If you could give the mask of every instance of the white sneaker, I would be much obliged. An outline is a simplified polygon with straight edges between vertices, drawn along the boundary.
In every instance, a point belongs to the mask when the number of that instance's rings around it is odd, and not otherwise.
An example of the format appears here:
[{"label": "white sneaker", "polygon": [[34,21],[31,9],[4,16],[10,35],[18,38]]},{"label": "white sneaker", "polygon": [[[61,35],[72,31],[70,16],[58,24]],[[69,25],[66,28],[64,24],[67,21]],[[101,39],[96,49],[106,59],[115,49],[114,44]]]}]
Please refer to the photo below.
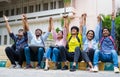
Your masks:
[{"label": "white sneaker", "polygon": [[118,67],[114,67],[114,71],[115,73],[119,73],[120,72]]},{"label": "white sneaker", "polygon": [[16,67],[16,65],[12,64],[9,68],[11,69]]},{"label": "white sneaker", "polygon": [[15,69],[19,69],[22,68],[21,65],[17,64],[15,67]]},{"label": "white sneaker", "polygon": [[98,72],[99,70],[98,71],[98,66],[94,66],[93,71],[94,72]]}]

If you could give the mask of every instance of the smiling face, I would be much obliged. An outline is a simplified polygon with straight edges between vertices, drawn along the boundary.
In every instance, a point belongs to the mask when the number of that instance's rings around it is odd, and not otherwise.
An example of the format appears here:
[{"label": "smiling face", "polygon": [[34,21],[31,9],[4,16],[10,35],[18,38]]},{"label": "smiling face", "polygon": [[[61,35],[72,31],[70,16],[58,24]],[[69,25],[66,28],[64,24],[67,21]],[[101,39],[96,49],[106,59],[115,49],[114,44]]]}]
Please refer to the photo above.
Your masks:
[{"label": "smiling face", "polygon": [[36,29],[35,32],[36,37],[37,37],[41,36],[42,32],[42,30],[40,29]]},{"label": "smiling face", "polygon": [[21,39],[23,35],[24,32],[23,29],[19,29],[18,32],[17,36]]},{"label": "smiling face", "polygon": [[110,33],[108,29],[107,28],[103,29],[103,33],[102,31],[104,37],[106,37],[110,35]]},{"label": "smiling face", "polygon": [[79,31],[79,28],[77,26],[73,26],[71,29],[71,34],[73,35],[77,35]]},{"label": "smiling face", "polygon": [[57,38],[63,38],[63,32],[61,31],[60,30],[57,34]]},{"label": "smiling face", "polygon": [[71,31],[72,36],[73,35],[76,35],[78,33],[76,29],[73,28]]},{"label": "smiling face", "polygon": [[94,37],[94,31],[93,30],[89,30],[87,33],[87,35],[86,35],[88,40],[92,40]]}]

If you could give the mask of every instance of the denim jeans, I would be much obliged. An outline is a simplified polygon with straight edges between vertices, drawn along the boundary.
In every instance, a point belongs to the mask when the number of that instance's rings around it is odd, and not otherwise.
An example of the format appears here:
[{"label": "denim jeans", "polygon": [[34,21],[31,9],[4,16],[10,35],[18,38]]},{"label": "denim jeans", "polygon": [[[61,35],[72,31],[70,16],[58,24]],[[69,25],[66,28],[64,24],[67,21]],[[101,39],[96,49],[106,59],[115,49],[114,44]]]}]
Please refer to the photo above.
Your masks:
[{"label": "denim jeans", "polygon": [[99,60],[103,62],[113,62],[114,66],[117,67],[118,67],[118,56],[116,51],[114,50],[110,50],[111,53],[107,54],[106,55],[103,51],[97,50],[96,50],[94,54],[94,61],[93,59],[94,66],[98,66],[98,64]]},{"label": "denim jeans", "polygon": [[26,63],[29,65],[31,60],[31,54],[33,58],[34,56],[36,58],[37,56],[38,64],[39,65],[41,65],[41,62],[43,58],[44,54],[44,48],[40,47],[37,48],[37,51],[31,50],[30,47],[26,47],[25,50]]},{"label": "denim jeans", "polygon": [[60,52],[59,48],[53,47],[55,48],[48,48],[46,52],[45,56],[47,59],[51,59],[53,62],[57,62],[60,61]]}]

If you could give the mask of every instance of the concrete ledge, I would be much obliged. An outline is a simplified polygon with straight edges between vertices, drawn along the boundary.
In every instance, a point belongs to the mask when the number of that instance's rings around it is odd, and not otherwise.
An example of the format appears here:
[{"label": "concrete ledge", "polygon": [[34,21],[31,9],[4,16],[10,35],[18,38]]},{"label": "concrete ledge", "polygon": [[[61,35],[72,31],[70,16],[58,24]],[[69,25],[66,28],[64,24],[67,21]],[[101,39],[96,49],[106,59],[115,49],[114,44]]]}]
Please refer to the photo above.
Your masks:
[{"label": "concrete ledge", "polygon": [[[102,71],[106,70],[107,71],[112,71],[113,69],[113,64],[111,63],[107,64],[109,63],[105,63],[101,62],[99,64],[99,70]],[[86,70],[87,64],[83,61],[81,62],[79,62],[76,67],[78,70]],[[54,69],[54,64],[55,66],[54,62],[49,61],[49,65],[50,67],[48,68],[53,69]],[[6,67],[9,67],[11,64],[9,60],[7,60],[6,65]],[[38,62],[31,62],[31,64],[34,66],[32,67],[36,67]],[[63,67],[64,65],[64,63],[60,63],[58,67],[59,69]],[[72,64],[72,62],[68,62],[69,70],[71,68]],[[42,69],[43,67],[44,69],[45,63],[44,61],[41,65]],[[27,66],[26,65],[26,62],[23,62],[22,68],[23,67]],[[119,63],[119,67],[120,67],[120,61]],[[107,69],[105,69],[106,67],[107,65]],[[120,68],[119,68],[119,69],[120,69]]]}]

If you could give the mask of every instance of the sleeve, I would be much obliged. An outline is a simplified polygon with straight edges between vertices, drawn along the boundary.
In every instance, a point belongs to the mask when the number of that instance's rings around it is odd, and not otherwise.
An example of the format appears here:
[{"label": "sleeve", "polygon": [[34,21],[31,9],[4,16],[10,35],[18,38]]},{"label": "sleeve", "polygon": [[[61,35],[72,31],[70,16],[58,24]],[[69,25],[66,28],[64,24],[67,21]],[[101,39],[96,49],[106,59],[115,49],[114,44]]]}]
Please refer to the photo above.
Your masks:
[{"label": "sleeve", "polygon": [[47,40],[48,36],[49,36],[50,32],[46,32],[42,37],[44,41]]},{"label": "sleeve", "polygon": [[112,20],[111,32],[111,35],[115,41],[115,20]]},{"label": "sleeve", "polygon": [[83,44],[85,42],[86,38],[86,26],[83,26],[83,30],[82,35],[83,39],[82,37]]},{"label": "sleeve", "polygon": [[71,33],[68,33],[67,37],[67,41],[68,41],[71,35]]},{"label": "sleeve", "polygon": [[28,36],[27,32],[24,32],[24,36],[26,41],[28,40]]},{"label": "sleeve", "polygon": [[29,30],[27,33],[29,41],[33,39],[33,35]]},{"label": "sleeve", "polygon": [[10,33],[9,35],[14,41],[15,43],[17,39],[17,38],[18,37],[13,34],[15,33]]},{"label": "sleeve", "polygon": [[52,29],[52,36],[54,40],[57,40],[57,34],[54,29],[53,31]]},{"label": "sleeve", "polygon": [[96,42],[99,42],[102,37],[102,21],[96,26],[95,33],[95,38]]},{"label": "sleeve", "polygon": [[86,51],[88,47],[88,45],[86,41],[88,40],[86,40],[83,45],[83,51]]}]

